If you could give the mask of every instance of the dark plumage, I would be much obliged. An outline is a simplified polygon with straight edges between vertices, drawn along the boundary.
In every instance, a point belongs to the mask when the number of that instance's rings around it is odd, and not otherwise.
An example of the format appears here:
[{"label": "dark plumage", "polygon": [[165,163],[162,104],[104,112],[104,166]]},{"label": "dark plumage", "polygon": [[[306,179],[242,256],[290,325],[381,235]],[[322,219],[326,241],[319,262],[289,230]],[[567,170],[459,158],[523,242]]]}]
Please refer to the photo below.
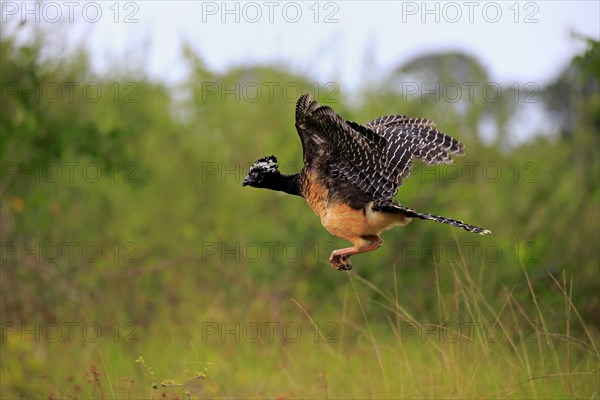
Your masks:
[{"label": "dark plumage", "polygon": [[292,175],[283,175],[278,170],[276,157],[272,156],[261,158],[252,165],[242,185],[276,190],[305,197],[310,206],[321,219],[323,226],[332,234],[350,241],[355,246],[336,250],[331,254],[330,261],[334,269],[347,270],[352,268],[349,259],[351,255],[376,249],[383,243],[379,236],[382,231],[398,225],[406,225],[414,218],[432,220],[458,227],[477,234],[487,234],[491,231],[452,219],[418,212],[399,204],[393,199],[404,178],[408,176],[413,159],[418,159],[428,164],[452,163],[451,155],[463,155],[463,145],[456,140],[435,129],[432,121],[399,115],[382,116],[363,125],[344,120],[329,107],[320,105],[306,94],[298,100],[296,107],[296,127],[303,146],[304,166],[300,173]]}]

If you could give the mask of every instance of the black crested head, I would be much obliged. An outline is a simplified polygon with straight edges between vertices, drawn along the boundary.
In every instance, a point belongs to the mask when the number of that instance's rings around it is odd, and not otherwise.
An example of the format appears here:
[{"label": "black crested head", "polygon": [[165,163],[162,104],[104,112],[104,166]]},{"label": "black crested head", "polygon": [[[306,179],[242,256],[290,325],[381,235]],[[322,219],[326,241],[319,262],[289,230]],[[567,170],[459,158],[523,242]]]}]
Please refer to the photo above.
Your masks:
[{"label": "black crested head", "polygon": [[250,166],[248,174],[243,181],[242,185],[260,188],[264,188],[278,191],[282,191],[291,194],[301,196],[299,182],[299,174],[289,175],[284,175],[280,173],[278,169],[277,160],[275,156],[267,156],[256,161]]},{"label": "black crested head", "polygon": [[268,187],[269,183],[276,175],[280,175],[278,168],[276,156],[266,156],[256,161],[250,166],[248,174],[241,185],[246,186],[250,186],[260,188]]}]

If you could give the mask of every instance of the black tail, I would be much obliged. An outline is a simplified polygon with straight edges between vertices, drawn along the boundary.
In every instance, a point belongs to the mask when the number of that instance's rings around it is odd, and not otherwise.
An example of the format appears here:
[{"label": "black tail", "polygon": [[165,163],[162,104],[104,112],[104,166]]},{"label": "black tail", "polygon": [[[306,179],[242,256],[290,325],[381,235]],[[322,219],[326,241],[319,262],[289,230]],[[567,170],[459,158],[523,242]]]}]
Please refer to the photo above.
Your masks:
[{"label": "black tail", "polygon": [[455,227],[461,228],[469,232],[484,235],[491,233],[491,231],[489,230],[465,223],[462,221],[444,217],[425,213],[421,213],[407,207],[401,205],[394,201],[395,202],[378,203],[373,206],[373,211],[379,211],[399,213],[412,218],[417,218],[425,220],[432,220],[441,223],[448,224]]}]

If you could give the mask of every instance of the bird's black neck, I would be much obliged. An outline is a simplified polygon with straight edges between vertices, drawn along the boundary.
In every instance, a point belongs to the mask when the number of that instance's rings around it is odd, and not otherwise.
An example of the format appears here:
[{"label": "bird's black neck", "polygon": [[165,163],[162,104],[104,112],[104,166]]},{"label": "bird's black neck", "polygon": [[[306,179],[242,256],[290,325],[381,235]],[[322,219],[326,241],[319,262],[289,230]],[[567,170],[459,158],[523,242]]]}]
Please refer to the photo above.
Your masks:
[{"label": "bird's black neck", "polygon": [[263,187],[269,189],[283,192],[294,195],[302,196],[300,186],[300,174],[286,175],[277,172],[269,174],[268,178],[263,182]]}]

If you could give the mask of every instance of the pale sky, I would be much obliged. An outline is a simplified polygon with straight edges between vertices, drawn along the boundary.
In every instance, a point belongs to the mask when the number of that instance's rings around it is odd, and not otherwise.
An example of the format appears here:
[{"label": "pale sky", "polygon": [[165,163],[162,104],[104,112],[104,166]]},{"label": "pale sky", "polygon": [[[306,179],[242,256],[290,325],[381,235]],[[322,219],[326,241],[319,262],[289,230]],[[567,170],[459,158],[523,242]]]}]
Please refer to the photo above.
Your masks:
[{"label": "pale sky", "polygon": [[583,49],[583,41],[572,38],[572,33],[600,38],[600,1],[501,1],[495,2],[473,1],[444,2],[382,1],[289,2],[271,1],[242,2],[200,1],[46,2],[36,6],[33,2],[2,1],[2,20],[21,20],[30,25],[39,24],[59,43],[84,43],[91,53],[94,68],[100,72],[121,61],[142,64],[152,77],[172,83],[180,81],[186,72],[182,65],[181,44],[187,40],[211,69],[221,73],[229,67],[244,64],[278,63],[307,74],[320,83],[334,81],[347,89],[357,89],[362,81],[384,76],[398,65],[418,55],[436,51],[463,51],[475,56],[489,71],[493,80],[503,84],[535,82],[541,85],[554,78],[572,57]]}]

